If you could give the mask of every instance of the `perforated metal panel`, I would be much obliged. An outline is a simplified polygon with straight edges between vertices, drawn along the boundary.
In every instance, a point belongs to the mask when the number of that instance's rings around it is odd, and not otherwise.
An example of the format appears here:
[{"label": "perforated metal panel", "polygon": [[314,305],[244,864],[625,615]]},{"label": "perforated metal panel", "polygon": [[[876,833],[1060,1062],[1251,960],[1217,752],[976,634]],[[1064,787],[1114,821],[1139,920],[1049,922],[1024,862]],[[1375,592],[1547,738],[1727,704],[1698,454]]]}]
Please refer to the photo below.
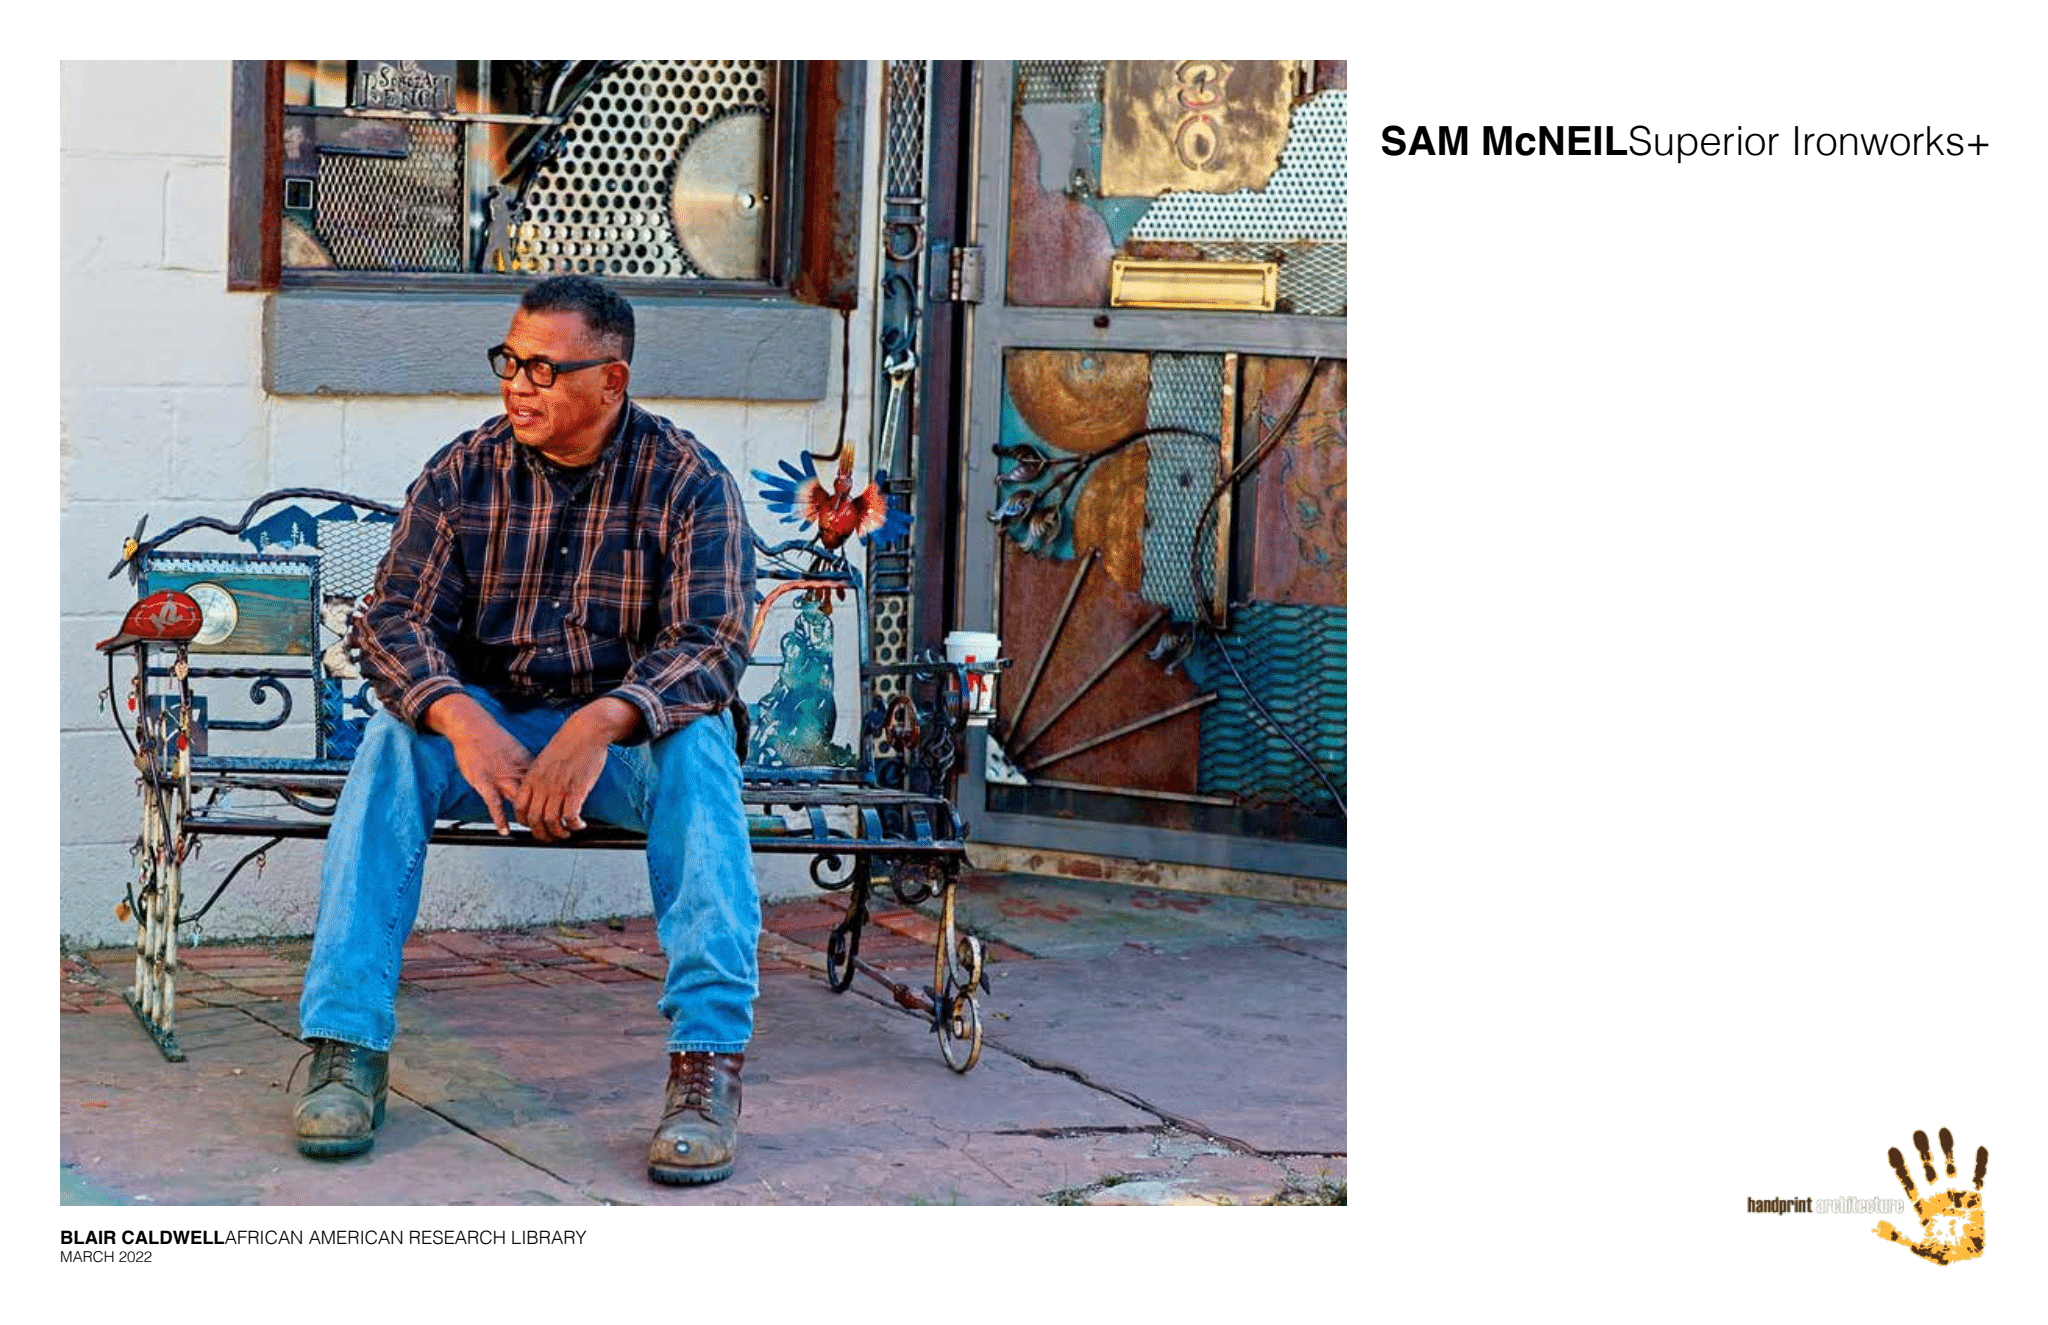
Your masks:
[{"label": "perforated metal panel", "polygon": [[1105,61],[1017,61],[1015,67],[1017,97],[1020,102],[1076,102],[1099,101],[1102,94]]},{"label": "perforated metal panel", "polygon": [[[909,661],[909,643],[908,598],[900,595],[876,596],[872,601],[871,656],[875,662],[884,665]],[[883,676],[873,682],[874,695],[885,706],[908,692],[901,677]],[[872,754],[877,762],[900,758],[904,752],[884,734],[873,736]]]},{"label": "perforated metal panel", "polygon": [[341,270],[457,271],[466,269],[463,126],[453,123],[409,122],[404,125],[408,147],[404,158],[330,153],[319,154],[314,227]]},{"label": "perforated metal panel", "polygon": [[[1223,636],[1237,669],[1270,713],[1316,760],[1340,789],[1346,787],[1346,614],[1342,608],[1254,603],[1234,609],[1232,629]],[[1296,751],[1258,715],[1213,642],[1204,635],[1188,663],[1191,678],[1221,697],[1202,711],[1199,763],[1200,790],[1205,794],[1234,796],[1247,806],[1284,805],[1317,813],[1336,814],[1336,806],[1328,791]]]},{"label": "perforated metal panel", "polygon": [[1295,109],[1280,164],[1265,189],[1225,193],[1169,192],[1156,200],[1134,227],[1134,238],[1155,240],[1346,241],[1348,224],[1346,184],[1347,91],[1335,90],[1321,92]]},{"label": "perforated metal panel", "polygon": [[[1217,441],[1170,434],[1148,438],[1142,597],[1170,608],[1178,620],[1191,621],[1196,617],[1196,589],[1190,574],[1190,554],[1195,545],[1195,525],[1219,473]],[[1222,359],[1220,355],[1155,353],[1152,357],[1147,427],[1176,426],[1217,435],[1222,421]],[[1205,581],[1215,582],[1213,517],[1200,551]]]},{"label": "perforated metal panel", "polygon": [[721,115],[769,106],[770,74],[768,61],[701,60],[697,61],[635,61],[605,76],[577,105],[562,133],[560,155],[538,171],[525,199],[528,219],[537,227],[533,241],[542,272],[599,274],[609,277],[689,277],[699,275],[677,244],[669,217],[669,193],[676,157],[693,132]]}]

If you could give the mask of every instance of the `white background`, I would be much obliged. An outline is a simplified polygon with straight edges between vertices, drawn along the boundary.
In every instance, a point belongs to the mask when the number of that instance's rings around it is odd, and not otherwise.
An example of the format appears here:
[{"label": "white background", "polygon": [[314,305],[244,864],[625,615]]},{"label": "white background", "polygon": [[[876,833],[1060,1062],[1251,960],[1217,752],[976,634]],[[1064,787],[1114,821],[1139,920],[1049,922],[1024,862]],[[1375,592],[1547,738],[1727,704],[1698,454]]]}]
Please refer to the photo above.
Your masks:
[{"label": "white background", "polygon": [[[1114,14],[962,9],[941,51],[880,8],[801,27],[822,49],[788,49],[789,21],[668,13],[678,38],[793,56],[1163,54],[1189,33],[1245,34],[1246,55],[1350,54],[1353,165],[1354,709],[1350,1201],[1344,1210],[1207,1211],[365,1212],[360,1224],[592,1227],[593,1250],[498,1259],[192,1254],[173,1278],[55,1267],[57,1227],[226,1222],[61,1210],[53,1203],[55,1086],[23,1088],[9,1190],[30,1193],[18,1259],[79,1304],[148,1292],[159,1319],[265,1318],[323,1300],[307,1276],[380,1313],[516,1303],[518,1320],[561,1311],[907,1320],[1716,1320],[1746,1315],[2038,1320],[2047,1255],[2040,1056],[2044,761],[2048,759],[2043,332],[2044,29],[2015,6],[1564,6],[1385,5],[1332,15],[1211,6]],[[1667,130],[1957,130],[1993,145],[1963,160],[1388,159],[1377,148],[1385,124],[1643,124]],[[1746,1215],[1745,1197],[1894,1195],[1885,1149],[1942,1126],[1991,1152],[1985,1258],[1941,1269],[1873,1238],[1863,1215]],[[21,927],[22,1062],[51,1062],[47,925],[35,910]],[[55,353],[38,359],[35,317],[17,380],[52,383],[26,443],[54,491]],[[26,824],[55,825],[49,739],[14,766]],[[17,695],[56,694],[52,652],[7,669]],[[235,1212],[236,1225],[350,1222],[339,1212]],[[30,108],[55,105],[54,65],[23,58]],[[65,48],[66,56],[189,54],[122,28],[131,49]],[[54,837],[23,856],[32,893],[54,878]],[[16,240],[54,248],[54,217]],[[285,51],[335,47],[323,26]]]},{"label": "white background", "polygon": [[[1375,12],[1352,64],[1353,255],[1354,767],[1367,770],[1354,849],[1353,1200],[1384,1190],[1369,1244],[1392,1275],[1397,1319],[1432,1303],[1453,1318],[1725,1319],[1737,1314],[2006,1320],[2044,1309],[2043,815],[2048,735],[2048,429],[2043,422],[2044,28],[2016,6],[1693,6],[1688,14],[1544,3],[1496,13],[1433,5]],[[1988,1146],[1986,1256],[1940,1268],[1871,1236],[1876,1215],[1748,1215],[1746,1197],[1902,1197],[1885,1151],[1947,1125],[1966,1156]],[[1781,132],[1770,159],[1480,157],[1480,124]],[[1838,131],[1958,131],[1991,147],[1960,159],[1792,158],[1792,125]],[[1472,125],[1470,158],[1386,157],[1381,127]]]}]

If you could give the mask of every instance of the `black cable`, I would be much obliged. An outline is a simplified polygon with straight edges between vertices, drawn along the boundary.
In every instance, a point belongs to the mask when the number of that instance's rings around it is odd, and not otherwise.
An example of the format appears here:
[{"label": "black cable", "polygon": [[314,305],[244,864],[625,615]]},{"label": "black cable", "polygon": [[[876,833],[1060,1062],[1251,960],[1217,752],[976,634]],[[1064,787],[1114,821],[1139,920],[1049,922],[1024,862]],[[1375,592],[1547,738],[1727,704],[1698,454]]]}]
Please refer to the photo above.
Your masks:
[{"label": "black cable", "polygon": [[259,860],[271,849],[286,839],[281,836],[272,838],[245,856],[232,868],[198,911],[189,916],[177,918],[176,925],[196,922],[204,916],[243,868],[253,860]]},{"label": "black cable", "polygon": [[115,697],[114,678],[114,651],[109,649],[106,653],[108,678],[107,695],[109,704],[114,706],[114,718],[117,729],[122,736],[131,753],[131,757],[136,757],[139,753],[134,741],[129,736],[126,728],[119,717],[119,706]]},{"label": "black cable", "polygon": [[806,447],[803,452],[814,461],[835,462],[844,451],[850,401],[850,309],[841,309],[842,329],[841,375],[842,383],[840,411],[835,450],[825,455],[809,452]]}]

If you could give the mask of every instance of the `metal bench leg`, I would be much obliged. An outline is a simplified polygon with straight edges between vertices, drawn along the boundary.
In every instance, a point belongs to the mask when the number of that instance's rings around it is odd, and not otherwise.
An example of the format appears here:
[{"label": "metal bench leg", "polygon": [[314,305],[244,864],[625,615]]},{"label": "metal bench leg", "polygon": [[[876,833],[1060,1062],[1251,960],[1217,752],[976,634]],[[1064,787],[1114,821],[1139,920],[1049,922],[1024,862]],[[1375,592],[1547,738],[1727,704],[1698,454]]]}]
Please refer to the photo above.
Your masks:
[{"label": "metal bench leg", "polygon": [[181,644],[175,651],[173,667],[175,706],[170,714],[150,704],[147,648],[137,647],[135,693],[137,700],[136,747],[144,809],[139,868],[141,887],[136,897],[137,950],[134,983],[123,997],[142,1026],[169,1062],[185,1061],[174,1032],[181,869],[189,844],[183,826],[190,811],[190,717],[192,709],[187,653]]},{"label": "metal bench leg", "polygon": [[863,855],[856,859],[848,912],[845,918],[830,934],[826,950],[828,985],[836,993],[843,993],[851,985],[855,972],[861,931],[869,917],[868,906],[872,875],[869,858]]},{"label": "metal bench leg", "polygon": [[181,1062],[185,1057],[177,1042],[174,1025],[177,964],[176,925],[180,896],[182,843],[175,820],[167,820],[166,800],[179,794],[174,789],[152,783],[146,776],[143,783],[144,815],[141,874],[143,883],[137,898],[136,964],[133,986],[123,996],[135,1016],[168,1061]]},{"label": "metal bench leg", "polygon": [[987,990],[981,941],[972,935],[955,934],[955,900],[958,864],[950,860],[945,863],[941,899],[941,924],[936,943],[933,990],[936,996],[933,1015],[943,1057],[954,1072],[964,1074],[976,1066],[982,1046],[982,1030],[975,989]]}]

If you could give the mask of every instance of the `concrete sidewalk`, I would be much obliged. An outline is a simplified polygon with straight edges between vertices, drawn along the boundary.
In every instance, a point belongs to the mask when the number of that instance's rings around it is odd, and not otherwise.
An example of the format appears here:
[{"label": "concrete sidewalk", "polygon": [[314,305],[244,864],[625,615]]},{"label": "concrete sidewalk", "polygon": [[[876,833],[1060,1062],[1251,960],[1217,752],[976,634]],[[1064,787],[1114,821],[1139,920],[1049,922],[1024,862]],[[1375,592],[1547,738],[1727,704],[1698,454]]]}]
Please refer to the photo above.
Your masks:
[{"label": "concrete sidewalk", "polygon": [[[133,973],[128,950],[68,954],[62,961],[61,1201],[68,1204],[1001,1204],[1326,1203],[1345,1199],[1345,913],[1338,911],[1021,876],[974,874],[962,881],[962,923],[992,942],[981,1063],[964,1077],[947,1070],[927,1025],[864,975],[839,996],[824,985],[824,937],[844,912],[837,894],[768,908],[738,1169],[728,1182],[686,1189],[648,1182],[643,1164],[665,1077],[664,1025],[653,1008],[663,964],[649,919],[512,931],[417,933],[406,951],[387,1120],[368,1156],[334,1163],[300,1158],[290,1138],[297,1001],[307,942],[187,950],[177,1026],[187,1062],[166,1063],[118,997]],[[932,919],[889,902],[875,909],[860,956],[913,988],[930,981]]]}]

